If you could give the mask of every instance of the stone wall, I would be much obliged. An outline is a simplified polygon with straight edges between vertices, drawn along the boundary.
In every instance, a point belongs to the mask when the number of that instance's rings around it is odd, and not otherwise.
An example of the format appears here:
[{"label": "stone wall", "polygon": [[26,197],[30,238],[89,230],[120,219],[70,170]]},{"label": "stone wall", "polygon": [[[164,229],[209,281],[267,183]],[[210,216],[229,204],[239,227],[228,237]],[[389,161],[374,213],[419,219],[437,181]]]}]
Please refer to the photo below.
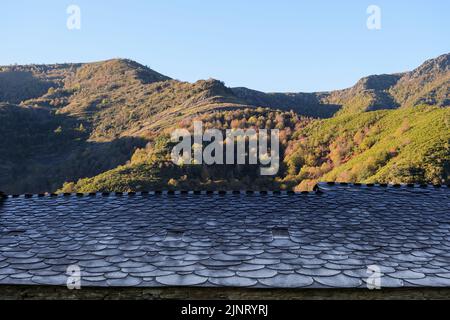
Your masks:
[{"label": "stone wall", "polygon": [[450,288],[435,289],[431,288],[407,289],[386,289],[373,291],[365,289],[303,289],[299,290],[271,289],[247,289],[225,288],[83,288],[80,290],[69,290],[64,287],[30,286],[0,286],[0,299],[98,299],[102,300],[117,299],[147,299],[151,300],[168,299],[234,299],[238,300],[243,299],[249,300],[272,299],[276,300],[303,299],[309,300],[328,299],[371,299],[450,299]]}]

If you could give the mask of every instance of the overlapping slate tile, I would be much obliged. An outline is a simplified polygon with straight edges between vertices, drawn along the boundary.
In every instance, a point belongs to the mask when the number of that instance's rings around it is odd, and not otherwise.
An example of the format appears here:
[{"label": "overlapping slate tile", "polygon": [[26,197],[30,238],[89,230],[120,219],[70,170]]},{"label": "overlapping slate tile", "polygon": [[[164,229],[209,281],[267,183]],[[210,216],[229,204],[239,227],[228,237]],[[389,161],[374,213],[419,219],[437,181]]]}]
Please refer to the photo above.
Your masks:
[{"label": "overlapping slate tile", "polygon": [[[61,196],[57,197],[7,198],[0,202],[0,284],[58,285],[65,286],[67,282],[67,266],[76,265],[80,267],[82,286],[138,286],[147,287],[174,286],[209,286],[283,288],[332,288],[365,287],[368,277],[367,266],[372,265],[380,266],[382,287],[450,287],[450,189],[446,187],[438,188],[421,188],[338,185],[322,185],[322,194],[257,194],[197,195],[193,194],[129,196],[89,197]],[[273,229],[288,228],[288,235],[274,237]],[[168,235],[171,230],[182,230],[182,237]]]},{"label": "overlapping slate tile", "polygon": [[206,277],[198,276],[193,274],[185,275],[174,274],[172,275],[162,276],[156,277],[156,281],[161,284],[163,285],[174,286],[189,286],[200,285],[206,282],[209,279]]},{"label": "overlapping slate tile", "polygon": [[273,277],[260,279],[259,282],[268,287],[289,288],[302,288],[311,286],[313,283],[313,278],[309,276],[297,274],[291,274],[289,275],[277,275]]}]

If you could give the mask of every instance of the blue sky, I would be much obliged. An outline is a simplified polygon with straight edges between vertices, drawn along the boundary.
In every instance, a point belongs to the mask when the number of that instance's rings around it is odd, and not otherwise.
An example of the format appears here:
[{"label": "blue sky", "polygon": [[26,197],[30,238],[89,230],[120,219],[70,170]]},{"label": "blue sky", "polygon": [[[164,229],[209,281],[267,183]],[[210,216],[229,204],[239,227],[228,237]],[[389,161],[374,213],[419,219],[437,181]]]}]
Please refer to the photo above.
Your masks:
[{"label": "blue sky", "polygon": [[[86,62],[120,57],[133,59],[173,78],[190,81],[212,77],[222,80],[229,86],[244,86],[263,91],[318,91],[350,87],[361,77],[369,74],[388,73],[410,70],[427,59],[449,52],[450,26],[450,1],[446,0],[344,0],[340,1],[324,0],[306,1],[296,0],[130,0],[126,1],[106,0],[13,0],[2,0],[0,4],[0,65],[12,64],[70,62]],[[67,8],[72,3],[81,8],[81,30],[67,30]],[[368,5],[379,5],[381,12],[381,30],[369,30],[366,26]]]}]

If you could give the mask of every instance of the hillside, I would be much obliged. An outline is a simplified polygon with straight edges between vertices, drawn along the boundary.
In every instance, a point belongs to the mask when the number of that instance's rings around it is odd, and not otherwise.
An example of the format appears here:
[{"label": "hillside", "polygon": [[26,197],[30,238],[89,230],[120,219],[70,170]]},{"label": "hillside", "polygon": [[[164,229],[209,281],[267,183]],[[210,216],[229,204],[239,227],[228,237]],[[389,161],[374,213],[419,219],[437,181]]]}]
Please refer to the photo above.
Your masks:
[{"label": "hillside", "polygon": [[287,180],[295,179],[301,183],[301,187],[306,187],[319,180],[349,182],[374,183],[426,183],[441,184],[450,182],[450,109],[425,106],[403,108],[396,110],[383,110],[352,115],[345,115],[330,119],[315,122],[304,129],[296,132],[285,157],[285,161],[288,167]]},{"label": "hillside", "polygon": [[[89,192],[93,190],[109,191],[114,190],[126,191],[135,190],[148,190],[157,188],[186,189],[234,189],[264,187],[270,189],[280,189],[286,187],[279,177],[260,177],[259,172],[259,166],[251,165],[189,165],[177,166],[172,163],[170,155],[173,144],[169,140],[171,129],[163,133],[145,148],[138,149],[131,158],[129,163],[92,178],[81,179],[77,182],[67,182],[60,191],[65,192]],[[212,127],[223,130],[234,128],[251,128],[280,129],[280,135],[281,153],[285,150],[294,132],[315,120],[299,116],[294,112],[276,111],[266,108],[231,110],[233,111],[216,111],[183,121],[175,126],[178,128],[184,128],[193,131],[192,122],[196,120],[201,121],[205,124],[205,128]],[[290,183],[289,188],[296,186]],[[281,168],[280,177],[283,170]]]},{"label": "hillside", "polygon": [[[179,167],[169,162],[171,146],[167,137],[161,136],[156,148],[142,149],[136,152],[130,163],[92,178],[83,179],[75,183],[67,183],[60,191],[64,192],[123,191],[163,189],[283,189],[309,190],[320,180],[348,182],[381,183],[431,183],[435,184],[450,183],[450,109],[425,106],[420,106],[391,110],[385,110],[338,117],[319,121],[306,118],[299,118],[295,114],[267,109],[255,111],[251,110],[219,112],[197,119],[214,123],[216,128],[229,128],[235,126],[242,128],[256,128],[255,117],[259,116],[263,128],[281,128],[281,148],[283,163],[281,169],[276,177],[260,177],[257,173],[257,166],[242,167],[225,165],[203,166],[194,165]],[[189,123],[185,127],[190,128]]]},{"label": "hillside", "polygon": [[[122,181],[120,185],[110,184],[110,188],[126,189],[137,185],[154,186],[153,180],[145,175],[159,176],[161,185],[174,184],[207,187],[222,185],[235,187],[251,185],[257,177],[251,167],[232,168],[230,176],[224,173],[228,170],[219,169],[206,173],[204,169],[190,169],[186,171],[164,164],[165,171],[161,173],[159,167],[167,161],[162,159],[138,163],[149,171],[134,169],[139,157],[149,160],[154,144],[173,128],[186,125],[196,118],[211,121],[224,129],[238,123],[243,127],[281,127],[284,135],[285,164],[277,178],[257,182],[272,188],[292,188],[303,182],[303,187],[320,178],[365,181],[439,181],[439,175],[424,167],[425,163],[441,173],[441,180],[446,181],[446,136],[439,136],[449,128],[424,120],[431,116],[417,105],[432,105],[443,107],[449,106],[449,53],[428,61],[413,71],[400,74],[367,76],[350,89],[318,93],[265,93],[243,88],[227,88],[223,82],[212,79],[189,83],[172,79],[136,62],[125,59],[114,59],[95,63],[15,66],[0,67],[0,135],[3,139],[0,145],[0,190],[11,193],[55,191],[68,181],[75,182],[82,178],[107,177],[112,173]],[[336,139],[351,139],[339,130],[346,125],[347,117],[355,117],[348,130],[358,131],[366,118],[381,115],[386,119],[393,117],[393,122],[379,123],[378,149],[395,148],[388,143],[389,139],[398,139],[392,135],[396,125],[408,117],[412,130],[405,133],[413,142],[410,147],[405,147],[401,157],[387,161],[370,175],[352,171],[373,156],[353,151],[342,158],[338,166],[326,167],[334,153],[328,156],[321,153],[309,155],[301,166],[289,157],[302,147],[296,139],[301,136],[303,140],[324,138],[320,142],[321,148],[332,150],[339,141],[330,140],[332,130],[339,133]],[[446,123],[448,109],[437,109],[429,113],[435,115],[439,124]],[[137,176],[144,174],[139,183],[128,184],[127,171],[130,167]],[[105,184],[85,180],[83,190],[96,187],[104,189]],[[423,140],[425,129],[419,129],[419,123],[433,128],[429,140]],[[404,169],[407,164],[415,164],[419,171]],[[320,174],[310,173],[319,167],[325,166]],[[430,155],[440,156],[441,164]],[[306,124],[312,127],[303,133]],[[281,119],[298,119],[293,122]],[[74,190],[79,188],[72,183]]]},{"label": "hillside", "polygon": [[233,93],[250,105],[260,106],[277,109],[286,110],[293,110],[302,115],[306,116],[323,118],[327,118],[331,117],[340,110],[341,106],[337,104],[329,103],[324,103],[318,94],[314,93],[266,93],[241,87],[242,88],[232,88]]},{"label": "hillside", "polygon": [[32,192],[40,192],[57,189],[65,181],[95,175],[124,163],[130,158],[136,147],[145,145],[143,139],[130,137],[102,143],[88,140],[90,132],[76,119],[61,115],[55,115],[49,110],[37,107],[29,107],[0,103],[0,137],[2,137],[0,145],[0,189],[13,193]]},{"label": "hillside", "polygon": [[58,65],[46,65],[4,66],[0,66],[0,102],[5,102],[17,104],[29,99],[38,98],[46,94],[50,88],[63,86],[65,79],[75,72],[76,69],[80,67],[80,64],[60,64]]}]

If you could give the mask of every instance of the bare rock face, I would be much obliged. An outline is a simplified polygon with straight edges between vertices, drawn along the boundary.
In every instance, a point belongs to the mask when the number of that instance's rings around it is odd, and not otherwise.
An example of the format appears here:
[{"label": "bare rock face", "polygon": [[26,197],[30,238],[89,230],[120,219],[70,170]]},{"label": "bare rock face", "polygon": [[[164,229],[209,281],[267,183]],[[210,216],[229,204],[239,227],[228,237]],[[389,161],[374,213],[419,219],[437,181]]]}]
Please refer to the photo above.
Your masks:
[{"label": "bare rock face", "polygon": [[450,54],[445,54],[433,59],[427,60],[419,67],[410,73],[410,78],[417,78],[428,75],[433,74],[444,74],[450,70]]}]

